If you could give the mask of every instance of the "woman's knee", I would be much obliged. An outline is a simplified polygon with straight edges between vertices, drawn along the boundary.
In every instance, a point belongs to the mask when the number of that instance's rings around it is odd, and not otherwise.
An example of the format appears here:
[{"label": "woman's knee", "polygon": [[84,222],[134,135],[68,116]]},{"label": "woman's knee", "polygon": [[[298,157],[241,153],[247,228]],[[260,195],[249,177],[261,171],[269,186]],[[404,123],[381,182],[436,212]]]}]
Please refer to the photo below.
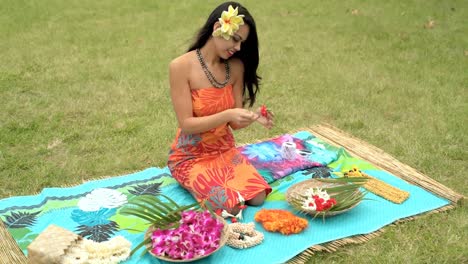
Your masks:
[{"label": "woman's knee", "polygon": [[245,202],[249,205],[256,206],[262,205],[263,204],[266,197],[266,192],[264,191],[262,191],[253,198]]},{"label": "woman's knee", "polygon": [[240,211],[240,209],[238,205],[234,206],[235,207],[228,209],[230,210],[227,210],[229,214],[234,215],[234,216],[238,214]]}]

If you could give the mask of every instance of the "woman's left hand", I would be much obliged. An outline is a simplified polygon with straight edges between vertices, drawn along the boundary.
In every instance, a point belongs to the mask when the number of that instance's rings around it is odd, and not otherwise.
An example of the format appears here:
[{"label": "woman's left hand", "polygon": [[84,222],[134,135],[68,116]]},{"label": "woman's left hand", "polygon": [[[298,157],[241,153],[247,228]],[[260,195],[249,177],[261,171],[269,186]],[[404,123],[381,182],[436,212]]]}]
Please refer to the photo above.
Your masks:
[{"label": "woman's left hand", "polygon": [[270,129],[272,128],[274,124],[273,122],[274,114],[269,110],[267,110],[266,115],[267,116],[262,115],[261,107],[259,107],[255,113],[257,116],[256,121],[258,122],[265,127],[265,128]]}]

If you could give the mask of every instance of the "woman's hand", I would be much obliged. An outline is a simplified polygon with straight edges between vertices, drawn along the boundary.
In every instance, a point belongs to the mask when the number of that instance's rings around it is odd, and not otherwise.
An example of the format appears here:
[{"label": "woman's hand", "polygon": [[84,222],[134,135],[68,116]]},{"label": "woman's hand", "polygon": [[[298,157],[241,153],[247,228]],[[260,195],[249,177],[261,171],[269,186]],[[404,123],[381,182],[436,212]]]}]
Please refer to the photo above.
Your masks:
[{"label": "woman's hand", "polygon": [[262,113],[262,109],[263,108],[259,107],[256,112],[256,121],[258,122],[265,127],[265,128],[270,129],[272,128],[274,124],[273,122],[274,114],[269,110],[266,111],[266,115],[263,115]]},{"label": "woman's hand", "polygon": [[230,123],[233,127],[240,128],[245,127],[249,125],[255,121],[258,117],[257,114],[249,110],[241,108],[234,108],[227,111],[229,111],[230,119]]}]

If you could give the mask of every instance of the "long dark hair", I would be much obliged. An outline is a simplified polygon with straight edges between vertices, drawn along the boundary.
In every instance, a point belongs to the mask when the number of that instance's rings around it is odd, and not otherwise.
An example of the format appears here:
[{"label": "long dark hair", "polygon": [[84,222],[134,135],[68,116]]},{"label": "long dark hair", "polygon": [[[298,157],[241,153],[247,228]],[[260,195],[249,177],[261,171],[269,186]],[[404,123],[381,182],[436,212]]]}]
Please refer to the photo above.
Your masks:
[{"label": "long dark hair", "polygon": [[[257,70],[259,63],[258,38],[255,21],[247,9],[237,2],[225,2],[213,10],[203,27],[199,31],[194,42],[187,51],[191,51],[203,47],[212,35],[214,25],[221,16],[221,13],[228,10],[230,4],[234,8],[238,7],[238,14],[244,15],[243,19],[245,24],[249,25],[249,33],[247,38],[244,43],[241,44],[241,50],[233,55],[241,60],[244,66],[244,74],[243,105],[248,102],[250,107],[255,103],[257,91],[259,93],[259,84],[261,77],[257,75]],[[246,94],[246,89],[248,93],[248,97]]]}]

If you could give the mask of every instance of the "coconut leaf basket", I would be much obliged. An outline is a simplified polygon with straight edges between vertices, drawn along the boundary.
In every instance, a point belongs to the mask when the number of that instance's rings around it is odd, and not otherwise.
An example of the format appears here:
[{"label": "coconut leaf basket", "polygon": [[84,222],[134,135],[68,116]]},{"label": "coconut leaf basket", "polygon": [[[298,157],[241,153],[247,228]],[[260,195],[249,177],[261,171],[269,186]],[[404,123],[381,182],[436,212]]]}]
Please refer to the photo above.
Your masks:
[{"label": "coconut leaf basket", "polygon": [[[331,178],[329,179],[310,179],[297,183],[289,188],[286,193],[286,200],[294,209],[300,212],[314,216],[321,216],[326,217],[338,215],[349,211],[356,207],[362,200],[366,193],[359,188],[368,180],[365,178]],[[337,202],[332,207],[326,210],[319,211],[319,210],[308,209],[307,207],[303,206],[306,199],[311,190],[318,190],[324,191],[332,198]]]}]

